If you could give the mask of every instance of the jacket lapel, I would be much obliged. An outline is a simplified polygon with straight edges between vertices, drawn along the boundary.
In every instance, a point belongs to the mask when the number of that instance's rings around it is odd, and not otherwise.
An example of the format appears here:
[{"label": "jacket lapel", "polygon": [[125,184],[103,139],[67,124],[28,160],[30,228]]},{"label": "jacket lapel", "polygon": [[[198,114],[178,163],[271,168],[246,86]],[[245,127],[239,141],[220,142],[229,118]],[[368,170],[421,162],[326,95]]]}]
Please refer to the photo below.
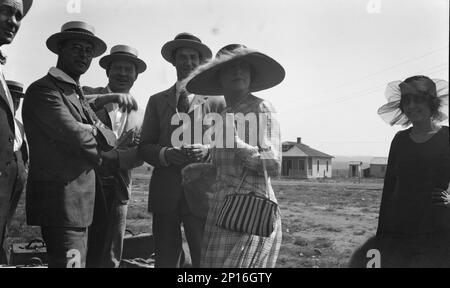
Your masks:
[{"label": "jacket lapel", "polygon": [[57,79],[50,75],[50,77],[51,77],[57,81],[54,81],[55,85],[59,87],[61,90],[62,94],[75,109],[84,121],[88,122],[92,122],[92,119],[88,118],[83,108],[79,99],[78,98],[76,93],[73,88],[73,85],[65,82],[62,82],[58,79]]},{"label": "jacket lapel", "polygon": [[168,90],[165,96],[169,106],[173,108],[174,111],[178,110],[177,109],[176,89],[176,86],[174,85]]},{"label": "jacket lapel", "polygon": [[[14,123],[14,118],[13,103],[11,103],[8,99],[7,94],[7,90],[6,92],[4,86],[1,82],[0,84],[0,101],[4,101],[6,106],[9,108],[7,109],[11,122],[9,123]],[[1,81],[5,81],[4,84],[6,85],[6,81],[4,79],[3,73],[2,72],[0,68],[0,77],[3,79],[0,79],[0,81]],[[15,125],[13,125],[12,130],[15,131]]]}]

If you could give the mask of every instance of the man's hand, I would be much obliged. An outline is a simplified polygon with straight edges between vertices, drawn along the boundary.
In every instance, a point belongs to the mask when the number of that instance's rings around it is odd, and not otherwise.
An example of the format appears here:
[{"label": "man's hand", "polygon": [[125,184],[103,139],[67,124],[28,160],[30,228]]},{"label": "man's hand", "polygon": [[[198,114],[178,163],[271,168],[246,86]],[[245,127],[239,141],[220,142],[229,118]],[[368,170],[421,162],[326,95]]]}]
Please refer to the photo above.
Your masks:
[{"label": "man's hand", "polygon": [[433,190],[432,197],[432,203],[439,206],[446,206],[450,207],[450,197],[449,193],[445,190],[444,190],[436,188]]},{"label": "man's hand", "polygon": [[126,93],[109,93],[111,94],[98,95],[95,100],[94,103],[96,107],[102,107],[109,103],[117,103],[124,113],[125,111],[129,112],[133,110],[137,110],[138,106],[136,101],[130,94]]},{"label": "man's hand", "polygon": [[209,147],[201,144],[191,144],[193,145],[188,145],[183,147],[183,148],[186,152],[187,155],[192,162],[199,162],[203,161],[208,155],[209,151]]},{"label": "man's hand", "polygon": [[173,165],[181,166],[182,165],[189,161],[189,159],[185,153],[179,148],[168,148],[165,152],[166,161],[170,164]]}]

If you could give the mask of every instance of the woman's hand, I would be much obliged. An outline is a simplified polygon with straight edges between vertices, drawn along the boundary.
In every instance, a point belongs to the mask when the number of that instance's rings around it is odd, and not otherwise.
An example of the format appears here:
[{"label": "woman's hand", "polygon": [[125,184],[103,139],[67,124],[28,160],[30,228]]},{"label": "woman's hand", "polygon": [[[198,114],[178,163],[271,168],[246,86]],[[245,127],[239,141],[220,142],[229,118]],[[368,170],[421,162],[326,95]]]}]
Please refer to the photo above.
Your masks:
[{"label": "woman's hand", "polygon": [[438,189],[440,188],[435,188],[432,193],[432,203],[439,206],[446,206],[450,207],[450,195],[446,190]]}]

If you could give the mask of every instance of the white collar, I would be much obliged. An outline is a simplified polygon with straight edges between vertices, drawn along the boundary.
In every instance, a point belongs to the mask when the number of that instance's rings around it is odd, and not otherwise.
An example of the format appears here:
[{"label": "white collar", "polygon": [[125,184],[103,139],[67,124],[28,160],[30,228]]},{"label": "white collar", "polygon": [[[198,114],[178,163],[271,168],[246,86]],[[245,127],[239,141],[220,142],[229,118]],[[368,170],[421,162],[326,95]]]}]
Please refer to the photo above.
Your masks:
[{"label": "white collar", "polygon": [[60,69],[56,67],[51,67],[48,73],[52,76],[63,82],[64,82],[78,86],[79,84],[72,78],[63,71]]}]

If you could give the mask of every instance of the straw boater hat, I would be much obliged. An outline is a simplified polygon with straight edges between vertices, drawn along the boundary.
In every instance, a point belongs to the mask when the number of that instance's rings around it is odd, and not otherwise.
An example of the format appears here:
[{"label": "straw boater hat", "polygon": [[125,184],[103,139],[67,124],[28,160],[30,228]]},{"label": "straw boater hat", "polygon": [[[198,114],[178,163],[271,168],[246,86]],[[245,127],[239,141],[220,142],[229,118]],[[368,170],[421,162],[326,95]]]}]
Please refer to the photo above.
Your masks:
[{"label": "straw boater hat", "polygon": [[33,1],[34,0],[0,0],[0,4],[5,5],[11,6],[17,8],[17,9],[22,11],[23,18],[27,14],[32,5]]},{"label": "straw boater hat", "polygon": [[212,57],[212,53],[210,49],[204,44],[203,44],[199,38],[189,33],[184,32],[175,36],[174,40],[168,42],[162,47],[161,52],[162,55],[165,60],[173,64],[173,54],[175,50],[179,48],[188,47],[192,48],[196,50],[200,53],[201,59],[203,61],[208,59]]},{"label": "straw boater hat", "polygon": [[189,92],[202,95],[223,95],[222,85],[219,81],[218,73],[221,68],[233,61],[243,60],[251,65],[251,82],[249,86],[249,91],[254,92],[264,90],[275,86],[282,82],[285,76],[285,70],[280,64],[270,57],[258,51],[250,49],[243,45],[239,44],[231,44],[220,49],[215,58],[194,70],[188,78],[186,87]]},{"label": "straw boater hat", "polygon": [[107,70],[111,62],[123,60],[132,62],[136,67],[136,71],[138,74],[144,72],[147,67],[146,63],[142,60],[138,58],[138,50],[130,46],[124,45],[117,45],[111,48],[110,55],[105,56],[100,59],[99,63],[101,67]]},{"label": "straw boater hat", "polygon": [[24,94],[23,89],[24,91],[24,86],[22,83],[15,81],[10,80],[6,80],[6,83],[11,94],[13,96],[20,98],[24,98]]},{"label": "straw boater hat", "polygon": [[46,42],[48,49],[58,55],[58,43],[65,40],[72,39],[79,39],[86,40],[92,43],[94,47],[94,57],[98,57],[106,51],[107,47],[104,41],[94,35],[95,31],[94,27],[84,22],[78,21],[72,21],[63,25],[60,32],[54,34],[48,38]]}]

